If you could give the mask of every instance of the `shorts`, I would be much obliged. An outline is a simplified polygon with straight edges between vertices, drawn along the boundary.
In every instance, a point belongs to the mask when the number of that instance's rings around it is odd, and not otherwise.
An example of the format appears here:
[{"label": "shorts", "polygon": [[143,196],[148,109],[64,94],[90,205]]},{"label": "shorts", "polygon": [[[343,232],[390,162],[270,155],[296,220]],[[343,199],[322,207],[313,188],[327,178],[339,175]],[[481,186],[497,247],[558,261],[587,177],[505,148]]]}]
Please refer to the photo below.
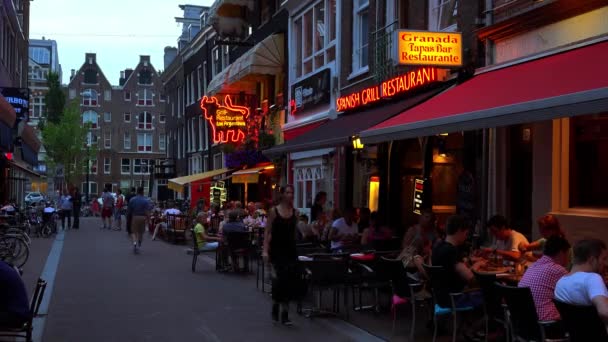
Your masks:
[{"label": "shorts", "polygon": [[113,212],[112,208],[103,208],[101,213],[101,217],[104,218],[111,218],[112,216],[112,212]]},{"label": "shorts", "polygon": [[133,216],[132,218],[131,227],[131,232],[134,234],[144,235],[143,234],[145,230],[145,225],[146,217],[144,216]]}]

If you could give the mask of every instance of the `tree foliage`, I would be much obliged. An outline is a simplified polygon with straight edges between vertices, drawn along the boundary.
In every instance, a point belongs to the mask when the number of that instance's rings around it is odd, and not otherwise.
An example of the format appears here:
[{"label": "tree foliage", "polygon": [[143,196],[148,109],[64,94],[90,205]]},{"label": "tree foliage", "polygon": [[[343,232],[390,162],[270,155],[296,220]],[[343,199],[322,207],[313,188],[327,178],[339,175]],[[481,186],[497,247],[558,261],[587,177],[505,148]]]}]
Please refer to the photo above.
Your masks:
[{"label": "tree foliage", "polygon": [[58,73],[53,72],[49,72],[47,78],[49,90],[45,96],[46,110],[47,121],[58,124],[65,108],[66,101],[65,94],[61,88],[61,81]]},{"label": "tree foliage", "polygon": [[56,123],[49,120],[45,125],[42,134],[44,144],[47,154],[47,159],[50,169],[54,170],[59,165],[63,166],[66,183],[73,184],[77,177],[82,174],[88,160],[95,159],[96,152],[96,144],[94,144],[88,149],[86,149],[87,136],[90,130],[90,124],[82,125],[79,107],[77,101],[73,101],[60,116],[60,120]]}]

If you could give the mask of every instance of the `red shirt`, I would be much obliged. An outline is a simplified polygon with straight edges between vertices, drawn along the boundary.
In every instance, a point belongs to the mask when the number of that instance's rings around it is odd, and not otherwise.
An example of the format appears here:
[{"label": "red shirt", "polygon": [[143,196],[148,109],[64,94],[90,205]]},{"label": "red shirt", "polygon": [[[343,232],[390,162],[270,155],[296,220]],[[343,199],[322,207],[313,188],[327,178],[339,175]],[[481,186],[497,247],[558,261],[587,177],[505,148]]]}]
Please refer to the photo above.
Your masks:
[{"label": "red shirt", "polygon": [[554,297],[554,293],[557,281],[569,272],[562,266],[556,263],[549,256],[543,256],[528,268],[517,287],[529,287],[533,297],[538,316],[540,320],[560,320],[560,315],[552,301]]}]

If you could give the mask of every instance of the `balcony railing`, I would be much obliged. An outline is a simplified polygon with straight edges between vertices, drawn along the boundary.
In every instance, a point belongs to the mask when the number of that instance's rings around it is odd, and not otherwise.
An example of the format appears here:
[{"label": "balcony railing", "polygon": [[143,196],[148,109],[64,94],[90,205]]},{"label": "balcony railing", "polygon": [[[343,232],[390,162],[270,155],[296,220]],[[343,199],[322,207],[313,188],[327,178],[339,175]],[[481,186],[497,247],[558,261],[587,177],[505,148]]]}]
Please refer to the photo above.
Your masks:
[{"label": "balcony railing", "polygon": [[395,36],[395,31],[398,27],[398,22],[396,21],[371,33],[370,41],[374,48],[373,53],[374,55],[371,62],[370,68],[371,73],[376,81],[380,82],[389,78],[395,75],[397,70],[394,59],[393,53],[395,41],[394,34]]},{"label": "balcony railing", "polygon": [[516,0],[493,0],[493,6],[491,10],[493,13],[493,22],[497,23],[507,19],[511,18],[540,7],[548,5],[550,3],[554,2],[554,0],[544,1]]}]

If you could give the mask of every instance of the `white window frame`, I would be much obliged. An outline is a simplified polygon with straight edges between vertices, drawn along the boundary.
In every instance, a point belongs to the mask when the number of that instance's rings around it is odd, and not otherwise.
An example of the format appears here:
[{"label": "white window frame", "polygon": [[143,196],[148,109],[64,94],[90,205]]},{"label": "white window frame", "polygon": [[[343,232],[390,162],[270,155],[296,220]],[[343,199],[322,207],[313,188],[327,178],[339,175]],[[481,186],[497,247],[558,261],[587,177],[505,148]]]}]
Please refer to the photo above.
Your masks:
[{"label": "white window frame", "polygon": [[92,129],[95,129],[99,128],[99,115],[94,111],[89,110],[82,113],[82,122],[83,124],[90,123]]},{"label": "white window frame", "polygon": [[[150,159],[142,158],[136,158],[132,159],[133,164],[133,168],[132,171],[134,175],[145,175],[149,174],[150,168]],[[137,161],[139,161],[139,165],[140,171],[136,172]],[[143,172],[143,168],[145,167],[145,172]],[[145,161],[145,166],[144,165],[143,161]]]},{"label": "white window frame", "polygon": [[[131,112],[124,112],[123,115],[123,119],[125,123],[130,123],[131,121]],[[127,121],[127,117],[128,115],[128,119]]]},{"label": "white window frame", "polygon": [[104,132],[104,149],[111,149],[111,131],[107,132]]},{"label": "white window frame", "polygon": [[[155,94],[150,90],[146,88],[144,88],[139,90],[136,95],[138,99],[137,98],[137,102],[136,106],[141,107],[154,107],[154,100]],[[143,99],[140,99],[140,91],[143,91]]]},{"label": "white window frame", "polygon": [[95,107],[99,106],[99,94],[96,90],[89,88],[86,89],[82,91],[82,106],[88,106]]},{"label": "white window frame", "polygon": [[111,112],[104,112],[104,122],[111,122]]},{"label": "white window frame", "polygon": [[159,150],[161,151],[165,151],[166,149],[166,136],[163,132],[162,134],[159,134]]},{"label": "white window frame", "polygon": [[98,166],[97,159],[92,159],[90,160],[89,161],[89,174],[97,174],[97,170]]},{"label": "white window frame", "polygon": [[104,101],[111,101],[112,96],[111,95],[111,90],[104,90]]},{"label": "white window frame", "polygon": [[[353,23],[352,66],[352,71],[348,78],[355,77],[369,71],[369,40],[370,18],[370,4],[369,0],[356,0],[353,2],[358,4],[358,6],[353,6]],[[361,35],[362,27],[362,17],[364,13],[367,15],[367,24],[368,30],[367,45],[364,46],[362,41],[364,37]],[[368,60],[364,61],[362,58],[362,50],[367,49]]]},{"label": "white window frame", "polygon": [[[294,166],[294,205],[300,212],[304,212],[310,215],[310,208],[307,206],[306,199],[310,194],[311,202],[314,200],[314,196],[320,191],[324,189],[321,188],[317,189],[317,181],[324,181],[324,169],[319,159],[318,162],[306,163],[305,165],[297,166],[299,165]],[[306,182],[311,182],[311,193],[309,194],[307,190]],[[300,192],[300,183],[302,185],[302,189]]]},{"label": "white window frame", "polygon": [[[140,132],[141,133],[137,133],[137,151],[141,153],[151,153],[153,150],[153,135],[152,133],[148,133]],[[140,136],[142,136],[143,140],[143,145],[140,145]]]},{"label": "white window frame", "polygon": [[125,91],[124,94],[124,101],[131,101],[131,92],[129,91]]},{"label": "white window frame", "polygon": [[222,69],[222,63],[221,59],[220,46],[215,46],[212,50],[212,78],[216,76]]},{"label": "white window frame", "polygon": [[124,132],[123,139],[123,149],[126,150],[130,150],[131,148],[131,133],[129,132]]},{"label": "white window frame", "polygon": [[451,25],[444,27],[440,26],[441,22],[441,18],[443,11],[447,9],[450,3],[454,2],[455,4],[453,15],[457,15],[458,10],[459,2],[458,0],[429,0],[429,30],[434,31],[438,31],[453,32],[457,30],[457,22]]},{"label": "white window frame", "polygon": [[[147,111],[144,111],[138,114],[137,123],[137,129],[140,130],[152,130],[154,129],[152,121],[153,121],[152,116],[153,118],[152,113]],[[143,116],[143,120],[139,120],[142,118]]]},{"label": "white window frame", "polygon": [[[124,175],[130,175],[131,173],[131,159],[127,158],[122,158],[121,161],[121,174]],[[124,163],[125,159],[128,163],[126,164]],[[126,168],[127,171],[125,171],[125,166]]]},{"label": "white window frame", "polygon": [[159,123],[166,123],[166,115],[164,114],[159,114]]},{"label": "white window frame", "polygon": [[[315,4],[308,5],[305,10],[293,17],[290,26],[292,36],[290,40],[292,43],[293,58],[290,58],[290,69],[292,84],[300,81],[325,68],[330,64],[335,62],[338,58],[337,51],[337,43],[340,30],[340,22],[337,17],[339,11],[340,1],[335,0],[336,9],[335,10],[335,18],[330,16],[330,7],[333,0],[321,0],[313,2]],[[316,39],[315,38],[315,30],[321,29],[312,23],[311,26],[313,41],[312,52],[310,56],[305,56],[304,39],[304,17],[307,13],[312,12],[312,22],[316,24],[315,12],[315,8],[319,3],[323,3],[324,13],[323,27],[324,31],[324,43],[322,48],[315,50]],[[295,55],[297,51],[296,45],[301,45],[301,64],[298,65],[298,57]],[[323,57],[324,64],[315,65],[315,57]],[[307,63],[313,63],[309,72],[304,73],[304,65]],[[300,20],[302,26],[298,33],[296,27],[296,23]],[[333,22],[334,27],[333,38],[330,31]],[[330,61],[330,50],[334,53],[333,60]],[[302,71],[298,77],[297,71],[298,68]],[[296,35],[300,32],[300,36]]]},{"label": "white window frame", "polygon": [[104,157],[104,174],[110,174],[111,172],[111,158],[107,157]]}]

